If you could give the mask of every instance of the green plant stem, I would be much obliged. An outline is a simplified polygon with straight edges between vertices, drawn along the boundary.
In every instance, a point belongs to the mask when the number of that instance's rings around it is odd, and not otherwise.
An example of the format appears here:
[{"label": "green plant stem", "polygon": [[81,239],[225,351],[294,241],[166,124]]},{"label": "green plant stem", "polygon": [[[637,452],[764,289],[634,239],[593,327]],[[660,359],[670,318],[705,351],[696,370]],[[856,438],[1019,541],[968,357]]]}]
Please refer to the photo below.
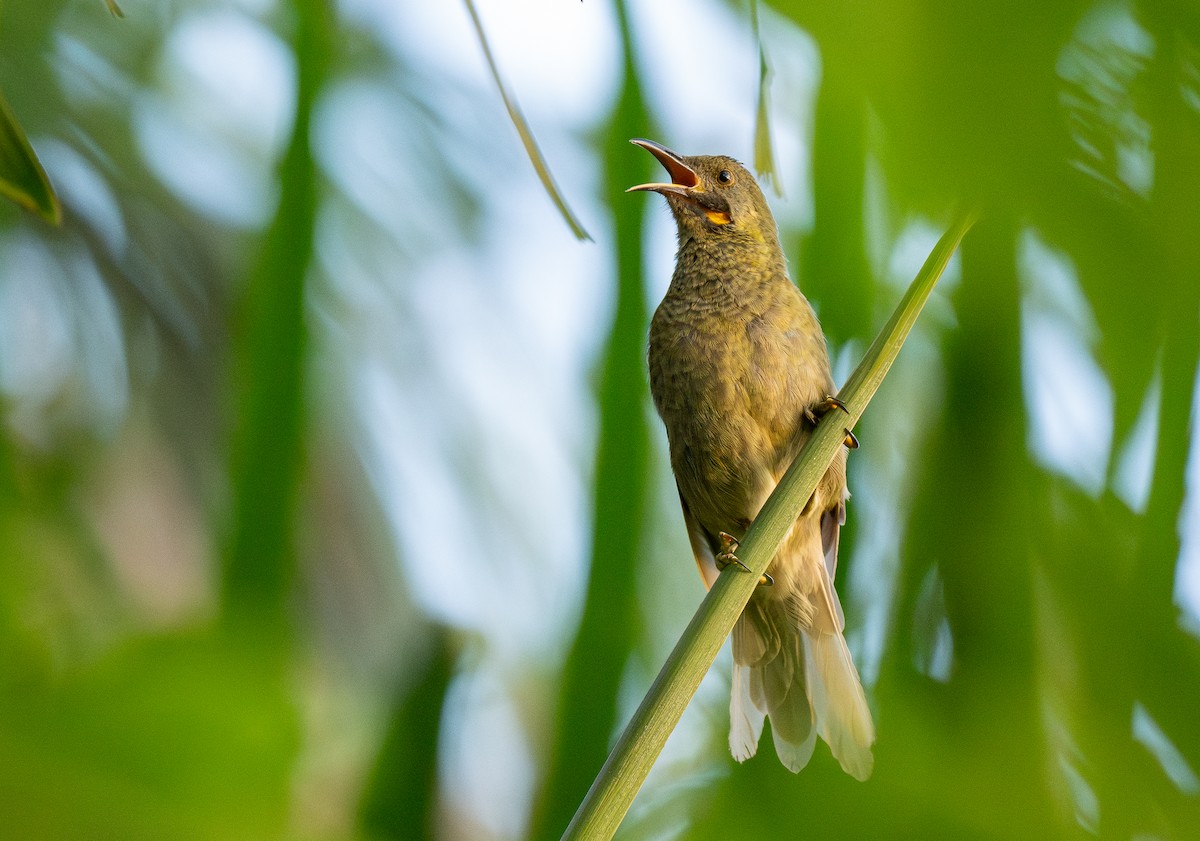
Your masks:
[{"label": "green plant stem", "polygon": [[962,238],[975,221],[976,213],[970,212],[959,218],[939,241],[890,318],[839,395],[848,412],[832,411],[826,414],[745,535],[737,554],[750,573],[729,565],[714,583],[613,749],[564,834],[563,841],[582,839],[606,841],[612,838],[668,738],[741,613],[782,540],[844,441],[845,431],[853,427],[885,377],[920,312]]}]

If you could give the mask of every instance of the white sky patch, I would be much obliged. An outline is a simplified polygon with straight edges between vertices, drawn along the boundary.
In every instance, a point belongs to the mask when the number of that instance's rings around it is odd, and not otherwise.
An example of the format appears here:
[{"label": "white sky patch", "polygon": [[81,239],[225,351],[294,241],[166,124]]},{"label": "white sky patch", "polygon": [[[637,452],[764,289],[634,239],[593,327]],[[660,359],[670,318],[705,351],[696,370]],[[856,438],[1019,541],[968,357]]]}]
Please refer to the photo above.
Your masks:
[{"label": "white sky patch", "polygon": [[1059,754],[1058,764],[1071,799],[1077,823],[1084,829],[1093,834],[1098,834],[1100,810],[1100,804],[1093,788],[1075,762],[1065,754]]},{"label": "white sky patch", "polygon": [[[581,128],[597,124],[605,112],[597,105],[614,100],[617,90],[619,33],[611,7],[604,3],[571,3],[560,0],[474,0],[494,55],[507,84],[517,97],[522,109],[531,121],[545,120],[547,126]],[[531,37],[530,21],[537,23],[537,34]]]},{"label": "white sky patch", "polygon": [[1068,116],[1067,125],[1079,153],[1071,163],[1083,172],[1128,190],[1143,198],[1148,197],[1154,185],[1155,163],[1150,123],[1137,112],[1134,91],[1146,64],[1153,59],[1156,48],[1154,37],[1142,27],[1129,3],[1108,0],[1096,3],[1082,16],[1075,30],[1073,40],[1063,48],[1056,66],[1057,73],[1068,85],[1060,91],[1060,102]]},{"label": "white sky patch", "polygon": [[1099,494],[1105,484],[1113,431],[1113,395],[1110,385],[1089,350],[1096,332],[1095,324],[1068,257],[1045,246],[1032,231],[1022,234],[1018,255],[1018,268],[1024,292],[1022,303],[1022,359],[1024,388],[1029,420],[1029,445],[1035,457],[1045,468],[1071,479],[1093,496]]},{"label": "white sky patch", "polygon": [[1136,421],[1121,450],[1113,478],[1113,492],[1134,511],[1140,513],[1145,510],[1153,477],[1155,455],[1157,448],[1161,393],[1161,378],[1156,375],[1148,388]]},{"label": "white sky patch", "polygon": [[[439,461],[439,443],[404,410],[403,389],[383,363],[359,360],[359,414],[370,418],[364,460],[383,506],[402,545],[402,556],[416,555],[407,565],[409,585],[427,613],[458,628],[479,628],[480,622],[472,609],[472,598],[482,583],[463,563],[474,547],[464,540],[463,530],[449,527],[453,519],[471,514],[461,505],[454,477]],[[440,555],[436,565],[422,561],[428,552]],[[402,454],[390,441],[407,441],[407,452]]]},{"label": "white sky patch", "polygon": [[[391,341],[386,323],[370,329],[378,344],[369,351],[375,362],[362,364],[356,398],[366,425],[368,447],[364,458],[375,478],[381,501],[394,525],[406,564],[406,574],[423,606],[458,626],[480,629],[506,656],[519,657],[555,649],[581,583],[586,497],[569,451],[579,444],[561,433],[570,426],[552,404],[556,391],[568,405],[581,406],[583,394],[565,395],[566,386],[557,386],[535,361],[545,346],[525,347],[504,329],[505,320],[494,289],[489,296],[473,285],[479,270],[468,263],[434,262],[410,279],[413,310],[394,323]],[[380,310],[375,316],[386,321],[389,312]]]},{"label": "white sky patch", "polygon": [[[905,291],[919,272],[945,230],[924,219],[916,219],[907,223],[894,238],[889,252],[884,280],[899,292]],[[936,290],[930,300],[931,305],[938,299],[947,299],[961,280],[961,258],[957,252],[952,257],[937,285]]]},{"label": "white sky patch", "polygon": [[1186,493],[1184,507],[1181,517],[1181,554],[1176,570],[1175,601],[1187,611],[1192,633],[1200,637],[1200,410],[1200,371],[1197,380],[1193,390],[1190,438],[1191,448],[1186,469]]},{"label": "white sky patch", "polygon": [[[599,106],[616,95],[617,31],[611,8],[603,3],[565,3],[560,0],[475,0],[475,5],[500,72],[540,141],[543,132],[595,125],[604,112]],[[496,90],[477,36],[464,3],[397,3],[380,0],[343,0],[341,8],[349,21],[369,29],[408,64],[417,65],[427,76],[480,89]],[[497,124],[497,132],[508,131],[517,144],[516,133],[506,116],[497,92],[492,101],[504,124]]]},{"label": "white sky patch", "polygon": [[914,666],[922,673],[934,680],[945,683],[950,680],[954,659],[954,640],[946,612],[943,581],[937,568],[931,567],[922,582],[917,601],[917,613],[912,619],[915,625],[917,649],[914,654]]},{"label": "white sky patch", "polygon": [[[445,188],[439,172],[428,167],[406,167],[405,162],[417,159],[416,139],[405,115],[405,106],[394,88],[383,81],[355,77],[331,85],[322,99],[314,128],[315,152],[322,167],[345,198],[384,230],[411,246],[414,240],[424,241],[433,235],[432,229],[440,223],[450,226],[453,220],[443,218],[437,211],[445,203],[423,201],[417,197],[436,195]],[[421,212],[414,212],[414,202],[421,202]]]},{"label": "white sky patch", "polygon": [[[705,154],[725,154],[747,163],[752,163],[758,71],[758,59],[748,17],[723,4],[690,3],[679,0],[631,5],[630,10],[638,51],[648,108],[669,136],[651,138],[684,155]],[[686,29],[680,29],[679,20],[687,20]]]},{"label": "white sky patch", "polygon": [[[530,10],[497,12],[481,2],[479,9],[501,69],[532,122],[541,107],[552,119],[533,126],[555,172],[597,243],[576,242],[545,194],[517,141],[460,4],[423,6],[351,3],[357,19],[393,28],[403,42],[407,61],[417,57],[420,73],[457,80],[448,95],[464,99],[439,130],[396,123],[396,90],[386,78],[341,84],[326,101],[317,133],[321,161],[358,210],[385,227],[390,248],[354,234],[352,216],[337,223],[343,232],[323,246],[347,253],[354,273],[334,253],[324,259],[342,302],[353,304],[354,316],[346,327],[374,361],[355,389],[366,428],[365,458],[403,550],[407,575],[423,605],[455,625],[476,628],[488,636],[496,656],[514,660],[556,652],[567,640],[584,581],[589,512],[589,471],[595,426],[590,373],[611,318],[611,239],[598,201],[599,164],[591,148],[562,130],[564,119],[593,124],[605,114],[604,96],[615,79],[614,40],[556,28],[579,13],[569,5],[549,17]],[[437,214],[420,210],[421,197],[447,187],[437,171],[409,171],[397,163],[423,159],[422,144],[437,143],[466,184],[480,184],[478,226],[470,252],[462,250],[452,201],[434,202]],[[539,64],[544,39],[557,40],[562,65],[523,80],[520,68]],[[511,19],[525,27],[514,49],[506,26]],[[543,23],[535,33],[526,29],[530,19]],[[392,290],[382,297],[368,290],[374,286]],[[548,77],[561,72],[556,93]],[[468,139],[487,138],[484,150]],[[584,19],[600,14],[592,3]],[[587,75],[582,89],[572,79]]]},{"label": "white sky patch", "polygon": [[91,228],[103,241],[109,252],[118,257],[124,254],[128,241],[127,231],[121,209],[110,184],[86,157],[67,144],[54,140],[38,144],[38,153],[46,170],[54,173],[55,186],[65,206],[84,217]]},{"label": "white sky patch", "polygon": [[4,399],[4,418],[23,438],[39,447],[51,447],[55,430],[85,428],[105,436],[114,432],[124,417],[129,402],[129,382],[121,317],[106,284],[78,241],[52,247],[18,229],[0,243],[0,252],[8,257],[0,267],[0,394]]},{"label": "white sky patch", "polygon": [[485,667],[459,676],[452,682],[444,711],[439,763],[442,788],[452,805],[452,811],[475,817],[487,832],[485,837],[514,839],[524,837],[534,786],[534,761],[521,734],[520,717],[512,699],[507,693],[502,677]]},{"label": "white sky patch", "polygon": [[1190,796],[1200,795],[1200,780],[1183,755],[1163,731],[1141,703],[1135,703],[1132,721],[1132,731],[1135,739],[1146,747],[1160,764],[1167,775],[1183,794]]},{"label": "white sky patch", "polygon": [[43,243],[19,230],[4,235],[0,242],[7,259],[0,269],[0,388],[9,396],[41,403],[48,402],[66,374],[70,359],[79,350],[73,347],[69,311],[58,285],[43,282],[43,278],[58,276],[57,266]]},{"label": "white sky patch", "polygon": [[252,226],[264,224],[274,207],[274,160],[285,142],[294,111],[294,58],[289,50],[272,31],[246,15],[230,10],[212,9],[188,15],[179,22],[164,46],[158,77],[159,90],[141,96],[135,101],[134,132],[144,158],[157,177],[183,200],[199,210],[236,225]]}]

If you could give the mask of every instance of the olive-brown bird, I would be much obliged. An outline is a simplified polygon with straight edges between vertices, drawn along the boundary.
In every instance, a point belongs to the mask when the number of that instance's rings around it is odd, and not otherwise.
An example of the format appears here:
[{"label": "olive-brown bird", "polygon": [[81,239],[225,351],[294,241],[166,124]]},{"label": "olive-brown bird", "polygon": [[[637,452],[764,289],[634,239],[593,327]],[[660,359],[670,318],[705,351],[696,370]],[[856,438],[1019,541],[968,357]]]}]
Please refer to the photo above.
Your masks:
[{"label": "olive-brown bird", "polygon": [[[678,225],[677,264],[668,290],[651,321],[649,348],[650,385],[655,404],[665,424],[686,527],[700,572],[709,587],[726,564],[737,561],[731,553],[813,430],[817,415],[837,404],[825,339],[808,301],[789,278],[774,219],[757,182],[741,164],[725,156],[682,156],[652,141],[636,139],[631,142],[649,151],[666,168],[671,182],[643,184],[630,188],[663,194]],[[872,773],[874,726],[861,684],[843,636],[844,616],[834,587],[839,531],[845,520],[846,451],[842,448],[786,537],[734,629],[730,749],[739,762],[755,754],[765,718],[770,716],[777,755],[787,768],[798,772],[810,759],[819,733],[846,772],[862,781]]]}]

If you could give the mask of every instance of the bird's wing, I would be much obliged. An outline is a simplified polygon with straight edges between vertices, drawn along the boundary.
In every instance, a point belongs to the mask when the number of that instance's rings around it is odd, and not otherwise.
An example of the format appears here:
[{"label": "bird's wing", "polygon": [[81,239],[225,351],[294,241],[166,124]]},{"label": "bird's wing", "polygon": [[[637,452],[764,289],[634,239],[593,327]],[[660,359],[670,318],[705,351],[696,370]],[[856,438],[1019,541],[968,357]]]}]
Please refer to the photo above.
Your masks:
[{"label": "bird's wing", "polygon": [[826,569],[830,579],[835,579],[839,541],[840,527],[846,523],[846,506],[843,499],[837,506],[824,512],[821,518],[821,537]]},{"label": "bird's wing", "polygon": [[698,568],[707,588],[711,587],[719,575],[709,537],[703,527],[692,513],[686,499],[680,490],[680,500],[685,523],[690,541]]},{"label": "bird's wing", "polygon": [[825,612],[838,632],[842,631],[845,626],[844,613],[834,585],[836,570],[840,528],[845,522],[846,512],[845,501],[841,500],[835,507],[822,511],[820,522],[820,532],[824,561],[819,570],[819,584],[818,615]]}]

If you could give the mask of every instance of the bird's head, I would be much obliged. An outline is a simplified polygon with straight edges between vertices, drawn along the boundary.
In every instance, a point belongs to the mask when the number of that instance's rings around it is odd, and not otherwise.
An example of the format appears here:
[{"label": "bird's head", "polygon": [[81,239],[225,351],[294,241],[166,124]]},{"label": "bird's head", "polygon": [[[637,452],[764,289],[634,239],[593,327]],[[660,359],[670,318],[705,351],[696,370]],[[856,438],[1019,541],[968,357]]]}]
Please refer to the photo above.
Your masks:
[{"label": "bird's head", "polygon": [[679,225],[681,234],[703,239],[724,236],[738,236],[766,242],[776,241],[777,235],[774,221],[764,196],[752,175],[742,164],[727,156],[682,156],[655,142],[638,138],[630,142],[650,152],[664,166],[670,178],[669,182],[640,184],[627,191],[654,191],[664,196]]}]

